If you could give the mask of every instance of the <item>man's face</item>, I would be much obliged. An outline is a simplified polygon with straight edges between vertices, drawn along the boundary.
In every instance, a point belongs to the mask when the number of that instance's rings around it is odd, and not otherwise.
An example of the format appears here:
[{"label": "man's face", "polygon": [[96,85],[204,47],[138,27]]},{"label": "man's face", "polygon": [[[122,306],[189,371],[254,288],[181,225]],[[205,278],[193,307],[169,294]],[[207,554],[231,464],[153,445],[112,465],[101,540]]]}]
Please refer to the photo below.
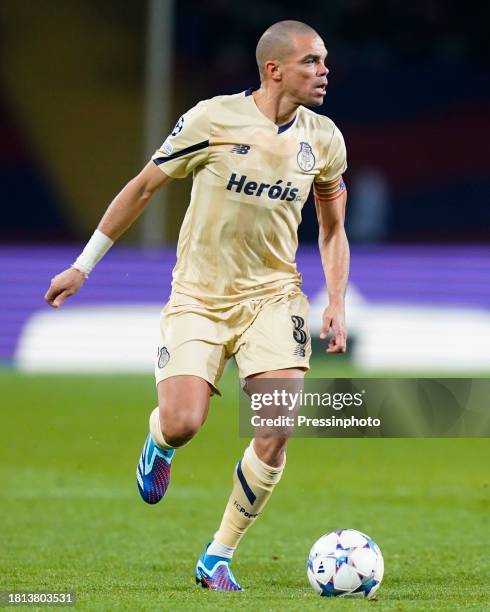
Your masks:
[{"label": "man's face", "polygon": [[282,81],[285,91],[291,95],[299,103],[308,106],[321,106],[326,92],[328,70],[325,64],[327,51],[321,38],[316,35],[304,35],[302,36],[294,36],[294,51],[287,56],[281,63],[282,73]]}]

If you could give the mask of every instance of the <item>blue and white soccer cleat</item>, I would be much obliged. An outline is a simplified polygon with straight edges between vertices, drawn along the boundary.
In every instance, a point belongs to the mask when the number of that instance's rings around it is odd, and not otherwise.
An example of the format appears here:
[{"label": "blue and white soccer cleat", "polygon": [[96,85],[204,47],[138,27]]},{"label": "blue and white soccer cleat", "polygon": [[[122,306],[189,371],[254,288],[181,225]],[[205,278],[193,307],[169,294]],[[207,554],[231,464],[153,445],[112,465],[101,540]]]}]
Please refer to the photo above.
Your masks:
[{"label": "blue and white soccer cleat", "polygon": [[210,544],[208,544],[198,561],[195,570],[195,575],[196,583],[205,588],[216,591],[232,592],[235,591],[243,591],[242,587],[238,584],[230,568],[230,559],[224,557],[205,554]]},{"label": "blue and white soccer cleat", "polygon": [[139,491],[143,500],[149,504],[154,504],[160,501],[163,497],[169,485],[171,465],[172,458],[174,454],[175,450],[161,450],[154,442],[150,433],[148,434],[136,471],[137,482]]}]

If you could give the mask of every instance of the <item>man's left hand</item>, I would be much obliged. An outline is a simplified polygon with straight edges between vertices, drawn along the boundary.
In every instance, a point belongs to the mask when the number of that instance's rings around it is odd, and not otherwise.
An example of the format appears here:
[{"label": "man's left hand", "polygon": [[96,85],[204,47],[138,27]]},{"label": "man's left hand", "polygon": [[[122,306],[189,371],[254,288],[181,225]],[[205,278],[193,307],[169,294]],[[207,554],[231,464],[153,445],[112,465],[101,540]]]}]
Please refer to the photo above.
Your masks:
[{"label": "man's left hand", "polygon": [[345,321],[345,311],[343,306],[335,306],[331,304],[325,308],[322,317],[322,326],[320,336],[321,340],[327,338],[330,327],[333,332],[333,337],[330,341],[326,351],[328,353],[346,353],[347,333]]}]

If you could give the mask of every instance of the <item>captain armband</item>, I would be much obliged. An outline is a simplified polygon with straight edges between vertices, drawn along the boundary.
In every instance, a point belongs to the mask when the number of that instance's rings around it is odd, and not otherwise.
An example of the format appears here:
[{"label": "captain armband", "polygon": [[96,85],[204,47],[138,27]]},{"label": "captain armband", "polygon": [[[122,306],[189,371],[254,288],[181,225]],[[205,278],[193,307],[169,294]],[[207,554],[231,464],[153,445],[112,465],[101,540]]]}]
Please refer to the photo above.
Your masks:
[{"label": "captain armband", "polygon": [[346,186],[343,180],[342,176],[329,182],[314,182],[314,194],[317,199],[322,202],[327,202],[335,200],[346,191]]}]

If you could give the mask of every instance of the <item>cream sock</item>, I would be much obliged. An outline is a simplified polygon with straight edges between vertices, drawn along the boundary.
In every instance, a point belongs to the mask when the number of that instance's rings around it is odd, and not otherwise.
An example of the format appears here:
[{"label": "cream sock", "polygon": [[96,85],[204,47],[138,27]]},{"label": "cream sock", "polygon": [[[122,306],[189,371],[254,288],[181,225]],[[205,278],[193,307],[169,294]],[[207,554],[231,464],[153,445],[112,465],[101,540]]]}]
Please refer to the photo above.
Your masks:
[{"label": "cream sock", "polygon": [[224,546],[235,549],[243,535],[255,520],[267,502],[275,486],[280,480],[286,462],[285,458],[282,466],[276,467],[269,466],[259,459],[254,449],[252,441],[245,451],[243,458],[236,467],[233,477],[233,489],[225,510],[220,526],[214,537],[215,541]]}]

